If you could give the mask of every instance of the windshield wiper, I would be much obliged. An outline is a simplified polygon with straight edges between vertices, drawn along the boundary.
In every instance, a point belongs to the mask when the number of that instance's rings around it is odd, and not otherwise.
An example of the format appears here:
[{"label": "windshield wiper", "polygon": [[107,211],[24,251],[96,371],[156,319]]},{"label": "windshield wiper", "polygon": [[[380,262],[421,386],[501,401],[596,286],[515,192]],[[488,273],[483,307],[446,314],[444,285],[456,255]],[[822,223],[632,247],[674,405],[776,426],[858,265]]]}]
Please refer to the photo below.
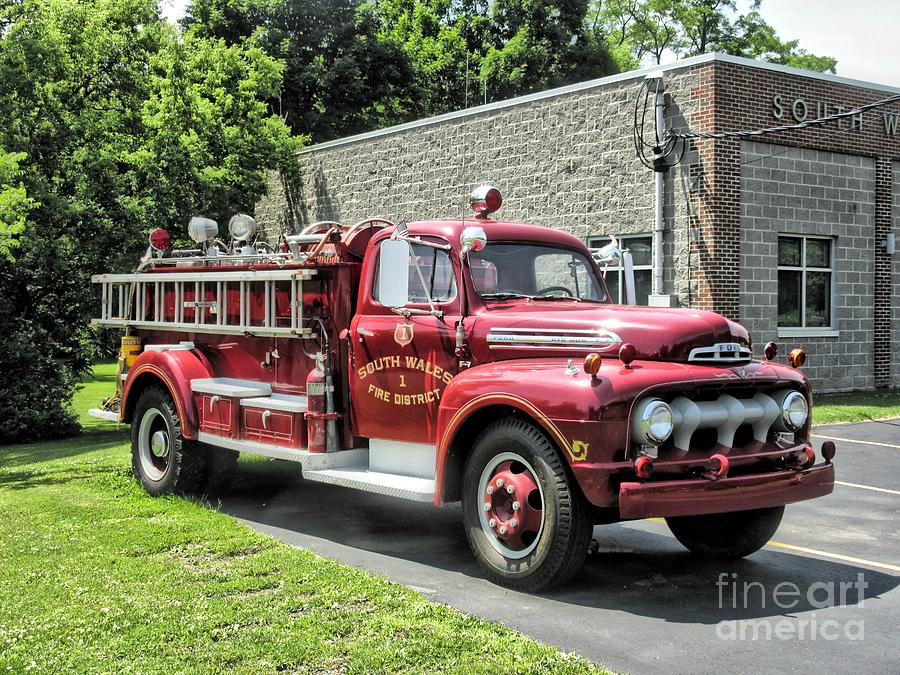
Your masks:
[{"label": "windshield wiper", "polygon": [[523,298],[534,299],[534,296],[530,296],[530,295],[512,292],[497,292],[493,293],[482,293],[481,295],[482,299],[491,300],[510,299]]}]

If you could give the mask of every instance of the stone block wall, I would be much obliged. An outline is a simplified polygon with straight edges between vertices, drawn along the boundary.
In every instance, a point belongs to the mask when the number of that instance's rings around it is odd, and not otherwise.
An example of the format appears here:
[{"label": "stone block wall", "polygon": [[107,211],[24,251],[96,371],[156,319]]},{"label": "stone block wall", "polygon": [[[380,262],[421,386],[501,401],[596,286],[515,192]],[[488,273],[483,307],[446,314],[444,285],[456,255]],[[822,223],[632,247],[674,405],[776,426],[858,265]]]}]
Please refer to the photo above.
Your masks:
[{"label": "stone block wall", "polygon": [[[808,365],[805,369],[817,390],[838,391],[873,387],[874,315],[874,276],[875,164],[872,158],[748,141],[743,143],[741,157],[741,321],[752,333],[756,357],[762,357],[762,347],[770,340],[779,343],[782,359],[793,346],[803,346],[808,352]],[[834,304],[832,308],[837,335],[815,337],[815,328],[799,336],[779,336],[777,324],[777,294],[778,234],[820,235],[833,238]]]}]

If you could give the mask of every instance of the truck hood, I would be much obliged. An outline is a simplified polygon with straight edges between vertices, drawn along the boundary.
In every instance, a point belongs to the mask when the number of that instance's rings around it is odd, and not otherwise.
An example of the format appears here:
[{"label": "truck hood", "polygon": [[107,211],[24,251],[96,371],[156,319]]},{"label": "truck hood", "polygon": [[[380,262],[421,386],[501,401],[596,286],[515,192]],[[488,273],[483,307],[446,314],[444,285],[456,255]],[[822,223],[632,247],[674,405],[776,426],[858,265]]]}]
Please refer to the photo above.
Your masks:
[{"label": "truck hood", "polygon": [[629,343],[635,347],[637,359],[687,362],[692,349],[724,343],[736,343],[750,348],[749,333],[740,325],[716,313],[696,310],[579,303],[567,301],[544,301],[517,300],[496,304],[478,314],[471,325],[471,347],[475,361],[482,362],[540,356],[582,356],[591,352],[616,355],[622,344]]}]

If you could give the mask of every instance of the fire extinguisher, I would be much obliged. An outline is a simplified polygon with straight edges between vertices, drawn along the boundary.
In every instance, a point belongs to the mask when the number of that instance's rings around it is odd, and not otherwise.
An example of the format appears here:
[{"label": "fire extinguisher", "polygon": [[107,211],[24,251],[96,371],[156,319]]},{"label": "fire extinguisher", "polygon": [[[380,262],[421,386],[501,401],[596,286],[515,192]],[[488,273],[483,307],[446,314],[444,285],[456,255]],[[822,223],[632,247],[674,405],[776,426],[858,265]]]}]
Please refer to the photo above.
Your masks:
[{"label": "fire extinguisher", "polygon": [[307,423],[308,451],[312,453],[322,453],[326,451],[326,375],[324,365],[324,356],[318,352],[315,366],[308,375],[306,380],[307,410],[305,417]]}]

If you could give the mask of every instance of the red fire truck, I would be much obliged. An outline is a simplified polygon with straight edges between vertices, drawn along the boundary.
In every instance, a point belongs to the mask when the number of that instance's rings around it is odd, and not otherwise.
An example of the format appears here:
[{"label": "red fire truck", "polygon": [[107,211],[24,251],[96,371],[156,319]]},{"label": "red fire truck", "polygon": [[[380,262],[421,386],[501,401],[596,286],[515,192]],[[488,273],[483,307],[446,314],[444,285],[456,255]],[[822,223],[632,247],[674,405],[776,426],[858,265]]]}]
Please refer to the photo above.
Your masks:
[{"label": "red fire truck", "polygon": [[473,553],[491,580],[508,587],[532,591],[569,579],[588,554],[594,524],[662,516],[679,541],[695,553],[731,558],[746,556],[762,547],[778,527],[786,504],[832,492],[834,444],[823,444],[819,463],[809,440],[811,395],[800,348],[790,352],[787,366],[777,362],[777,345],[767,344],[764,361],[753,360],[747,330],[720,315],[704,311],[613,304],[604,280],[604,263],[622,260],[615,243],[593,254],[577,237],[554,229],[491,219],[502,202],[498,190],[485,185],[473,192],[474,217],[397,224],[375,217],[347,227],[335,222],[318,222],[270,247],[254,240],[256,225],[250,216],[236,215],[229,224],[230,242],[220,241],[216,222],[195,217],[188,226],[197,250],[172,250],[165,230],[154,231],[147,254],[134,273],[95,276],[103,295],[99,325],[124,327],[119,388],[94,414],[131,424],[133,473],[151,495],[194,492],[243,452],[300,463],[304,479],[440,505],[461,500],[464,526]]}]

